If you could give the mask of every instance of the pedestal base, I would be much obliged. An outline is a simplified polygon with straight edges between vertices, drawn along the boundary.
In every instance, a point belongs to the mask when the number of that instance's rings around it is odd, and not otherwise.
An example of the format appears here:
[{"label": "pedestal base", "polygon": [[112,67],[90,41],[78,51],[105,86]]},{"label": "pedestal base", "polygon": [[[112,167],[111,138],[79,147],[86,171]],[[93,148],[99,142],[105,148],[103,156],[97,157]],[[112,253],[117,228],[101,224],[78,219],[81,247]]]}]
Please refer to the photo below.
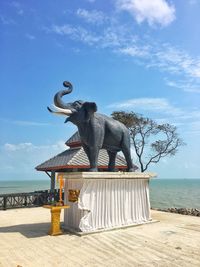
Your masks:
[{"label": "pedestal base", "polygon": [[[64,175],[65,181],[65,203],[70,205],[70,209],[65,211],[64,222],[64,228],[74,232],[81,233],[81,232],[88,233],[121,228],[151,222],[149,195],[149,178],[150,178],[156,175],[144,173],[115,173],[101,172],[95,173],[83,172],[81,173],[70,173]],[[80,193],[77,202],[70,202],[70,197],[68,200],[69,190],[73,190],[77,191],[80,190]]]},{"label": "pedestal base", "polygon": [[84,232],[80,231],[77,230],[72,228],[68,228],[64,227],[64,229],[67,233],[68,232],[72,233],[78,236],[83,236],[91,234],[100,233],[110,231],[124,229],[126,229],[130,227],[135,227],[140,226],[146,224],[156,223],[160,221],[156,220],[149,220],[149,221],[141,223],[129,225],[113,227],[113,228],[97,229],[98,230]]}]

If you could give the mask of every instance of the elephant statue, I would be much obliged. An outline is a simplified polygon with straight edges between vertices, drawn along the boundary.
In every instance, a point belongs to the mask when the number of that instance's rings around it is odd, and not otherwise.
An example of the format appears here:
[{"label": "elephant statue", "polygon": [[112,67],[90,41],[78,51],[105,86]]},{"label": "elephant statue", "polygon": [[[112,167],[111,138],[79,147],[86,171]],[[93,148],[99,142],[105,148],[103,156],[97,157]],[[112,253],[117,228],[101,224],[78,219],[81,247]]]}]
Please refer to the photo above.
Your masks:
[{"label": "elephant statue", "polygon": [[117,152],[122,151],[125,157],[127,163],[128,171],[130,172],[134,171],[134,167],[131,159],[130,150],[130,138],[129,131],[124,124],[114,119],[103,114],[96,113],[97,109],[96,103],[92,102],[86,102],[79,100],[72,103],[64,103],[62,99],[63,96],[72,92],[73,88],[72,84],[66,81],[62,84],[68,89],[62,90],[55,94],[54,101],[53,110],[47,107],[50,112],[59,115],[63,115],[69,117],[64,121],[66,122],[70,121],[78,127],[78,129],[83,148],[89,160],[90,164],[90,171],[98,171],[97,167],[98,161],[99,150],[102,148],[106,149],[109,157],[108,171],[115,171],[115,161]]}]

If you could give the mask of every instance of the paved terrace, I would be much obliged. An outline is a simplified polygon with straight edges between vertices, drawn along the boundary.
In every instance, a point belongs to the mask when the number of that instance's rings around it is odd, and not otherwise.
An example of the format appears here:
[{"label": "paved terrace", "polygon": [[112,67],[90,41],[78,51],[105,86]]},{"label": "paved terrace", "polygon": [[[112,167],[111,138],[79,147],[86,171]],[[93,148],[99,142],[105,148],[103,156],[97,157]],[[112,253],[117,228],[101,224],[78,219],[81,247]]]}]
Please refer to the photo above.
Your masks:
[{"label": "paved terrace", "polygon": [[152,211],[152,218],[161,222],[112,231],[99,233],[80,237],[67,233],[61,236],[52,237],[46,234],[50,224],[50,211],[43,208],[28,208],[26,209],[20,209],[0,211],[0,267],[12,267],[20,266],[24,267],[35,266],[33,267],[52,266],[71,266],[75,267],[80,266],[129,266],[134,267],[139,266],[143,267],[150,266],[165,266],[189,267],[200,266],[200,218],[196,217],[160,212],[156,211]]}]

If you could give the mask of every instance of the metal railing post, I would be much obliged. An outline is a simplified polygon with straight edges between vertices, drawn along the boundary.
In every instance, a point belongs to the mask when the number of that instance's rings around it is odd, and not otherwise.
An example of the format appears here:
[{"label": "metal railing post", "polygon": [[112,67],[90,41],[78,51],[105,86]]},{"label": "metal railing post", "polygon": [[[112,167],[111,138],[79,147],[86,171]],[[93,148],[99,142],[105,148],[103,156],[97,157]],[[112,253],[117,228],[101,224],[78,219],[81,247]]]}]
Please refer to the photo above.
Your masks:
[{"label": "metal railing post", "polygon": [[3,210],[6,210],[7,208],[7,196],[4,196],[3,203]]}]

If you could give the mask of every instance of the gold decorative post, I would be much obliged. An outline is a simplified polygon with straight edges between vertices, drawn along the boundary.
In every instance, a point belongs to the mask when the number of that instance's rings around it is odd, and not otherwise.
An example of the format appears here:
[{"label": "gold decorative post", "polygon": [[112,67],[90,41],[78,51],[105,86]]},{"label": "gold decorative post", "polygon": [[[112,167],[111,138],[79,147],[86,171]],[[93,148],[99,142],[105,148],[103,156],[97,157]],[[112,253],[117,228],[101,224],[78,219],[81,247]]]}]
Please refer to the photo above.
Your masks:
[{"label": "gold decorative post", "polygon": [[71,207],[67,205],[61,206],[57,206],[45,205],[42,207],[51,209],[51,226],[48,232],[48,234],[54,236],[59,235],[63,233],[60,227],[60,217],[61,209],[65,209]]},{"label": "gold decorative post", "polygon": [[59,195],[59,201],[60,205],[63,205],[64,203],[62,199],[62,190],[64,186],[64,182],[63,175],[62,173],[58,173],[57,176],[57,183],[59,180],[59,190],[60,188]]}]

